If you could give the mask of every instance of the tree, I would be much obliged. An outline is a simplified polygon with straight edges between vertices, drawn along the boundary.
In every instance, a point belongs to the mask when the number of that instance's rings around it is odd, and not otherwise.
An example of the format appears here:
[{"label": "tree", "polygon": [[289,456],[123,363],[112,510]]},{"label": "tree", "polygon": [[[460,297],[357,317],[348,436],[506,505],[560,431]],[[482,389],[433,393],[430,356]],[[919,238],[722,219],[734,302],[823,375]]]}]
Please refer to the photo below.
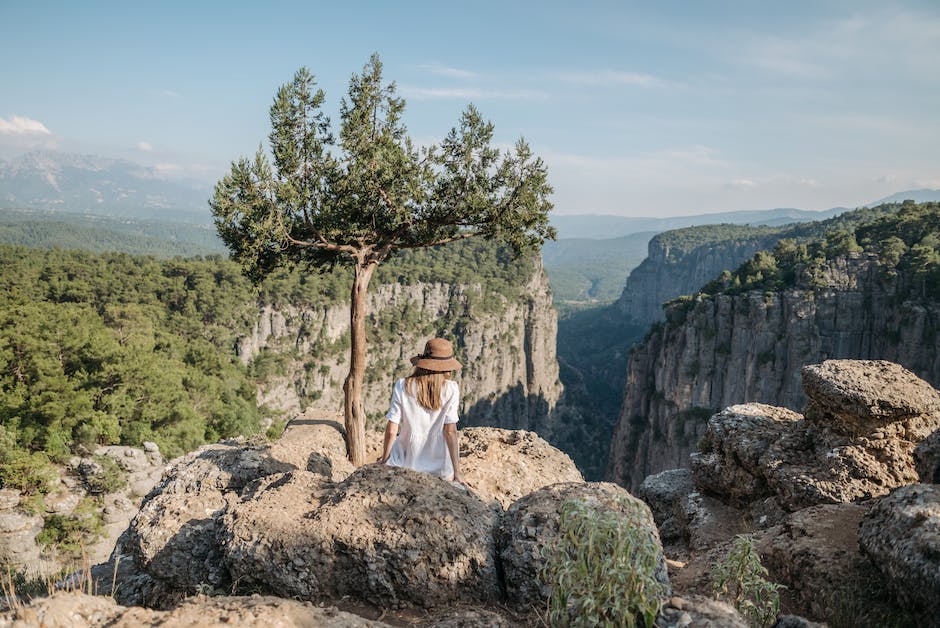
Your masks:
[{"label": "tree", "polygon": [[364,463],[364,413],[361,398],[366,352],[365,323],[367,314],[366,293],[375,268],[397,250],[440,245],[471,237],[495,239],[511,246],[517,255],[526,249],[536,250],[555,233],[548,221],[550,187],[545,166],[522,138],[504,154],[492,146],[493,126],[470,104],[439,147],[415,148],[401,119],[406,103],[396,95],[395,83],[383,84],[381,61],[373,54],[360,75],[351,77],[347,98],[342,99],[338,140],[321,108],[325,96],[306,67],[279,89],[270,110],[270,151],[273,165],[260,147],[254,158],[233,162],[230,172],[217,183],[211,205],[219,235],[250,278],[258,282],[279,266],[330,271],[339,263],[353,267],[350,306],[350,370],[344,384],[347,450],[353,465]]}]

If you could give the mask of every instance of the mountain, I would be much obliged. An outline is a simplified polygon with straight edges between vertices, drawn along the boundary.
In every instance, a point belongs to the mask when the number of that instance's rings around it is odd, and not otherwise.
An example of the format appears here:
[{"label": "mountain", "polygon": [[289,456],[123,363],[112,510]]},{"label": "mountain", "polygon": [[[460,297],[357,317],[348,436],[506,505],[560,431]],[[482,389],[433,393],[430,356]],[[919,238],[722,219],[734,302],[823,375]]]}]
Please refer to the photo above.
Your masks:
[{"label": "mountain", "polygon": [[33,248],[79,249],[96,252],[112,251],[165,257],[227,254],[227,250],[217,235],[213,226],[208,224],[163,221],[92,214],[77,214],[44,210],[0,209],[0,244],[27,246]]},{"label": "mountain", "polygon": [[871,207],[888,203],[900,203],[906,200],[912,200],[918,203],[940,201],[940,189],[916,189],[896,193],[869,204],[866,206]]},{"label": "mountain", "polygon": [[25,154],[14,159],[0,161],[0,207],[42,209],[73,213],[81,213],[201,223],[210,223],[210,217],[207,202],[211,194],[210,186],[195,182],[183,183],[164,179],[157,170],[125,160],[50,151],[39,151]]},{"label": "mountain", "polygon": [[612,301],[617,298],[622,291],[625,279],[632,269],[638,265],[646,255],[648,242],[655,232],[642,232],[620,237],[604,239],[570,238],[548,241],[542,246],[542,256],[550,281],[556,303],[577,302]]},{"label": "mountain", "polygon": [[704,286],[696,296],[680,298],[666,306],[666,321],[655,325],[644,340],[630,352],[620,416],[611,447],[607,478],[635,489],[648,474],[685,465],[711,415],[737,403],[760,402],[800,410],[806,399],[800,384],[800,367],[832,358],[881,359],[896,361],[937,387],[940,382],[940,349],[935,321],[940,320],[940,203],[884,206],[881,217],[847,231],[839,231],[810,243],[781,245],[772,252],[760,252],[737,269]]},{"label": "mountain", "polygon": [[646,217],[642,218],[592,214],[574,215],[554,215],[551,220],[558,231],[558,239],[577,238],[607,239],[643,232],[657,233],[668,230],[696,226],[721,223],[778,226],[800,222],[824,220],[849,210],[843,206],[823,211],[815,211],[790,208],[780,208],[764,210],[747,210],[662,218]]}]

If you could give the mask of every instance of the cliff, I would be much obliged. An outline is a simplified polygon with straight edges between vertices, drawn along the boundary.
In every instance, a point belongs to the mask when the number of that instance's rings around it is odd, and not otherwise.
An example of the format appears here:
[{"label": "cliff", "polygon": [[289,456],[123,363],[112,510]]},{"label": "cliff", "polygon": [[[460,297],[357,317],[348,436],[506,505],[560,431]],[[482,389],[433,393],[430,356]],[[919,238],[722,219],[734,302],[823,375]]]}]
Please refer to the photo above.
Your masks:
[{"label": "cliff", "polygon": [[629,359],[623,404],[611,446],[607,478],[636,489],[647,475],[667,469],[687,466],[688,457],[704,432],[707,419],[722,408],[739,403],[760,402],[800,410],[806,399],[799,380],[802,365],[832,358],[883,359],[897,362],[935,385],[940,381],[940,344],[936,332],[940,311],[936,303],[908,296],[908,278],[886,267],[874,253],[855,253],[826,261],[815,271],[813,288],[804,281],[781,290],[753,290],[735,294],[701,295],[669,306],[666,323],[654,327],[642,344],[634,348]]},{"label": "cliff", "polygon": [[[511,290],[480,284],[415,283],[410,285],[391,283],[373,285],[369,295],[368,368],[363,399],[368,417],[379,425],[388,405],[392,381],[411,372],[409,358],[419,351],[427,339],[438,334],[452,339],[464,368],[455,376],[461,387],[462,400],[461,415],[463,424],[533,430],[546,437],[553,433],[551,414],[562,393],[555,351],[557,320],[547,279],[539,261],[517,268],[529,278]],[[256,319],[249,333],[238,338],[235,348],[242,362],[262,376],[258,397],[260,402],[296,414],[308,406],[329,409],[342,408],[342,384],[348,370],[349,304],[342,302],[329,304],[259,304]]]},{"label": "cliff", "polygon": [[641,325],[649,325],[663,319],[662,304],[678,296],[693,293],[724,270],[735,268],[759,250],[769,248],[779,239],[778,229],[767,227],[742,227],[730,225],[716,225],[676,230],[657,235],[648,242],[648,257],[630,273],[616,307],[630,322]]}]

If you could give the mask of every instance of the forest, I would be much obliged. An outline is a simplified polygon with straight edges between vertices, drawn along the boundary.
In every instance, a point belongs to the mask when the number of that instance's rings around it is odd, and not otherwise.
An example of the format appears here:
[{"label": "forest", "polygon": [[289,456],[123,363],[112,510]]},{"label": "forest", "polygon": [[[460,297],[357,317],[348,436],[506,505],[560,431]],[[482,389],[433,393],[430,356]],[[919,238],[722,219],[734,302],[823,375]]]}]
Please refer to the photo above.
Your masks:
[{"label": "forest", "polygon": [[[235,354],[235,340],[248,331],[257,315],[258,304],[334,304],[348,299],[349,276],[342,268],[322,275],[302,268],[278,272],[259,285],[251,285],[236,264],[218,256],[166,259],[137,255],[0,245],[0,406],[0,485],[40,494],[47,488],[53,466],[102,444],[140,445],[146,440],[155,441],[169,458],[218,439],[255,433],[280,417],[256,403],[257,380],[264,375],[262,363],[244,366]],[[530,272],[520,272],[521,264],[533,264],[534,260],[514,260],[510,251],[480,240],[403,253],[378,269],[376,282],[411,284],[421,282],[474,283],[507,296],[517,294]]]}]

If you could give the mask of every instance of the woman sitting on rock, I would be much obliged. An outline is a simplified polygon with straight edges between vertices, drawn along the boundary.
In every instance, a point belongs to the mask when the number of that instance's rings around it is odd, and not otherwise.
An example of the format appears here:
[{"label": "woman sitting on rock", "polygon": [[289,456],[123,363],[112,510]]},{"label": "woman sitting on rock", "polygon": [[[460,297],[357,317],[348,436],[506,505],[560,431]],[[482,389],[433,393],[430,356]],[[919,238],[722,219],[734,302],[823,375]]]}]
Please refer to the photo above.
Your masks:
[{"label": "woman sitting on rock", "polygon": [[426,343],[423,353],[412,358],[411,362],[415,368],[410,376],[396,381],[393,390],[384,439],[383,454],[378,462],[429,473],[466,486],[460,470],[457,427],[458,417],[459,391],[457,383],[450,378],[451,372],[463,367],[455,358],[451,342],[442,338],[434,338]]}]

